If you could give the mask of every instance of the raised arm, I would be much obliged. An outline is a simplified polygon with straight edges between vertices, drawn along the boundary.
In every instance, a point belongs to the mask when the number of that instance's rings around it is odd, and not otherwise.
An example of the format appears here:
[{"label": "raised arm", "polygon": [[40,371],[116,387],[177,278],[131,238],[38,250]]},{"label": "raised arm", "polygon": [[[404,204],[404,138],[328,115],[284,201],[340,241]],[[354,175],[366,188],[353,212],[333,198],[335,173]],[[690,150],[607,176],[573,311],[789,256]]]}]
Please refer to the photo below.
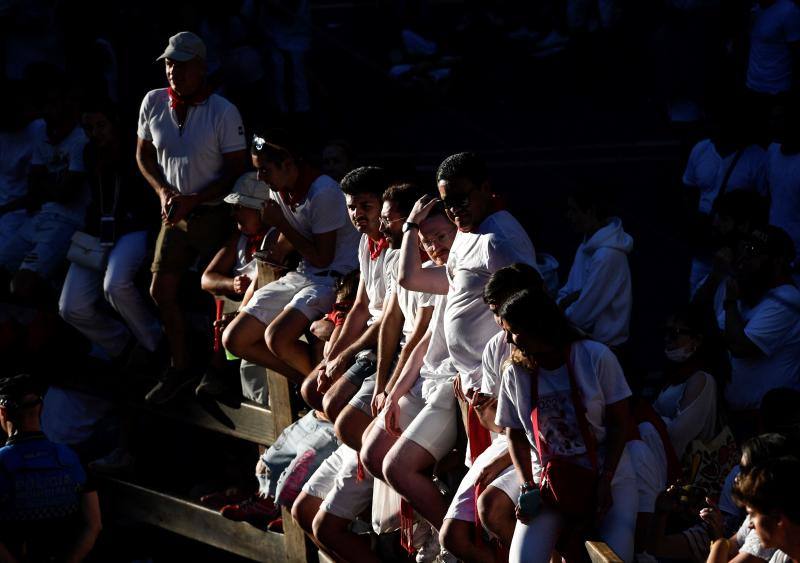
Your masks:
[{"label": "raised arm", "polygon": [[398,283],[407,290],[441,294],[448,294],[449,284],[444,268],[423,268],[419,250],[419,224],[426,219],[430,210],[438,200],[429,196],[423,196],[415,204],[407,219],[407,223],[415,226],[408,226],[403,236],[402,246],[400,252],[398,268]]}]

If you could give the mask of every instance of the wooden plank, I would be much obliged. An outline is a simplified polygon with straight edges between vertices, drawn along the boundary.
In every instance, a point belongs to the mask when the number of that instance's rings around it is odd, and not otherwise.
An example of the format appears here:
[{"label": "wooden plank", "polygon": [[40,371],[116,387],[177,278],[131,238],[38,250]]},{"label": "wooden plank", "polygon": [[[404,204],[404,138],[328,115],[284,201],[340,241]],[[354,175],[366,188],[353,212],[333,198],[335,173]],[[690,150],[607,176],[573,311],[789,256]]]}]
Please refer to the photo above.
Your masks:
[{"label": "wooden plank", "polygon": [[101,492],[109,491],[114,504],[120,506],[123,515],[136,521],[156,526],[180,535],[252,560],[267,563],[274,563],[297,560],[287,558],[283,535],[264,531],[242,522],[234,522],[224,518],[217,512],[183,499],[155,491],[130,483],[114,479],[104,479],[101,483]]},{"label": "wooden plank", "polygon": [[272,417],[273,431],[276,437],[293,422],[293,417],[290,396],[290,388],[288,380],[280,374],[272,370],[267,370],[267,379]]},{"label": "wooden plank", "polygon": [[622,563],[622,561],[618,555],[604,542],[594,541],[586,541],[585,546],[590,558],[593,563]]},{"label": "wooden plank", "polygon": [[286,554],[286,561],[289,563],[306,563],[308,560],[307,547],[308,543],[304,532],[296,522],[292,518],[290,509],[282,507],[283,534],[284,536],[284,547]]},{"label": "wooden plank", "polygon": [[262,445],[270,445],[275,441],[283,427],[277,427],[274,413],[265,407],[251,403],[244,403],[237,409],[212,400],[208,400],[201,403],[194,400],[180,403],[176,401],[163,408],[157,408],[139,404],[134,405],[149,412],[153,412],[161,416],[212,431],[228,435]]}]

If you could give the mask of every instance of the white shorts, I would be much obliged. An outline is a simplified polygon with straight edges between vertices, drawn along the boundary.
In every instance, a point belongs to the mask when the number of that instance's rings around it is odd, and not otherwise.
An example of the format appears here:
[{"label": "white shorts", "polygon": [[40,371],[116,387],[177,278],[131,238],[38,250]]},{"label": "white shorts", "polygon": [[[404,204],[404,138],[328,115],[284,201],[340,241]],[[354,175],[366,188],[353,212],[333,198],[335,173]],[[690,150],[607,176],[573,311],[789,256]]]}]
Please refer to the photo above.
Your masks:
[{"label": "white shorts", "polygon": [[373,478],[368,472],[364,471],[364,477],[360,482],[357,477],[358,457],[356,451],[346,445],[342,444],[334,453],[325,460],[303,487],[303,492],[312,496],[322,499],[321,509],[330,514],[348,520],[353,520],[369,506],[372,498]]},{"label": "white shorts", "polygon": [[335,301],[335,279],[331,277],[319,276],[307,276],[294,271],[258,289],[242,311],[252,316],[265,325],[269,325],[283,310],[290,308],[298,310],[311,321],[317,320],[329,312]]},{"label": "white shorts", "polygon": [[422,398],[425,404],[403,432],[403,437],[416,443],[425,449],[438,461],[451,451],[456,442],[458,425],[462,424],[460,412],[453,390],[452,377],[444,379],[428,379],[423,381],[422,388]]},{"label": "white shorts", "polygon": [[[503,454],[508,452],[508,445],[505,437],[498,437],[490,445],[475,461],[461,482],[444,518],[475,522],[476,510],[475,483],[483,469],[493,460]],[[491,486],[498,488],[508,495],[511,500],[516,503],[519,492],[520,481],[512,463],[492,482]],[[506,477],[509,473],[512,477]]]},{"label": "white shorts", "polygon": [[[656,430],[650,423],[640,423],[639,429],[642,440],[633,440],[628,443],[628,449],[635,472],[638,491],[638,512],[653,513],[655,509],[655,503],[657,495],[667,487],[666,454],[661,443],[661,439]],[[659,461],[659,454],[663,455],[664,462]],[[661,452],[654,452],[655,447],[661,448]]]}]

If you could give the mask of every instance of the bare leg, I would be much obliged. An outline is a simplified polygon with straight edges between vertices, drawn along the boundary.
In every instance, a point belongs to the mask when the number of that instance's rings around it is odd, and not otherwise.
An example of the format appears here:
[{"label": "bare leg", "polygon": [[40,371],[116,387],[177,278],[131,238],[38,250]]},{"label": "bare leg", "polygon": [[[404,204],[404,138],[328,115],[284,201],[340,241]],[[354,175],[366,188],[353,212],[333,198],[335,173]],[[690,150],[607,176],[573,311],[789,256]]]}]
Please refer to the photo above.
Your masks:
[{"label": "bare leg", "polygon": [[175,369],[180,370],[186,369],[189,364],[186,347],[185,318],[177,300],[177,291],[181,278],[180,274],[171,273],[155,272],[152,278],[150,293],[158,308],[160,313],[166,337],[170,346],[172,365]]},{"label": "bare leg", "polygon": [[495,552],[487,542],[476,543],[476,535],[478,531],[474,522],[449,518],[444,521],[439,537],[442,547],[465,563],[494,563],[496,559]]},{"label": "bare leg", "polygon": [[317,390],[317,371],[322,364],[320,363],[304,380],[301,386],[301,395],[306,403],[313,408],[318,411],[324,412],[323,403],[323,397],[324,395]]},{"label": "bare leg", "polygon": [[311,362],[311,347],[303,341],[299,340],[303,333],[308,327],[310,323],[309,319],[302,313],[295,309],[290,308],[282,311],[269,325],[264,336],[266,344],[272,354],[298,372],[305,374],[309,373],[313,366]]},{"label": "bare leg", "polygon": [[421,515],[437,530],[441,528],[443,519],[447,508],[439,491],[431,479],[430,470],[436,462],[435,458],[421,446],[410,440],[401,437],[387,455],[383,465],[383,472],[389,485],[408,501],[417,512]]},{"label": "bare leg", "polygon": [[282,374],[292,382],[301,383],[305,376],[272,354],[265,343],[264,338],[266,327],[256,318],[241,311],[237,316],[226,328],[223,334],[223,344],[225,348],[237,356]]},{"label": "bare leg", "polygon": [[341,560],[356,563],[370,563],[379,561],[370,548],[369,537],[352,533],[347,527],[351,521],[320,510],[314,519],[313,524],[314,535],[326,551],[335,555]]},{"label": "bare leg", "polygon": [[516,525],[515,510],[515,504],[501,489],[489,485],[479,498],[477,506],[479,517],[484,526],[506,546],[510,546]]},{"label": "bare leg", "polygon": [[325,393],[323,400],[324,411],[330,420],[335,422],[342,410],[347,406],[348,402],[358,390],[356,386],[345,378],[341,376]]},{"label": "bare leg", "polygon": [[362,439],[364,432],[372,420],[372,417],[366,414],[360,409],[347,404],[342,410],[336,420],[334,427],[337,436],[345,444],[357,451],[361,449],[362,443]]},{"label": "bare leg", "polygon": [[383,428],[373,425],[366,433],[360,453],[362,463],[368,472],[376,478],[385,481],[385,477],[383,473],[383,466],[384,460],[389,451],[397,442],[397,438],[393,437]]}]

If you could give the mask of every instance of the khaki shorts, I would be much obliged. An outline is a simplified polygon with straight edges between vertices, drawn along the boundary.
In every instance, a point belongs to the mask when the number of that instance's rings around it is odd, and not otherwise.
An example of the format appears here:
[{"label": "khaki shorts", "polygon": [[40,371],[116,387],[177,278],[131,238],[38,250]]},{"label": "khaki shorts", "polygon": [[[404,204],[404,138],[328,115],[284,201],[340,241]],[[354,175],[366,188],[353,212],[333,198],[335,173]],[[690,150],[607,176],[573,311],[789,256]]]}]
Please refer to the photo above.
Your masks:
[{"label": "khaki shorts", "polygon": [[162,224],[156,243],[154,258],[150,272],[175,273],[183,273],[190,268],[198,257],[205,263],[224,245],[232,231],[232,222],[230,216],[230,207],[226,205],[198,206],[188,220],[181,221],[174,225]]}]

